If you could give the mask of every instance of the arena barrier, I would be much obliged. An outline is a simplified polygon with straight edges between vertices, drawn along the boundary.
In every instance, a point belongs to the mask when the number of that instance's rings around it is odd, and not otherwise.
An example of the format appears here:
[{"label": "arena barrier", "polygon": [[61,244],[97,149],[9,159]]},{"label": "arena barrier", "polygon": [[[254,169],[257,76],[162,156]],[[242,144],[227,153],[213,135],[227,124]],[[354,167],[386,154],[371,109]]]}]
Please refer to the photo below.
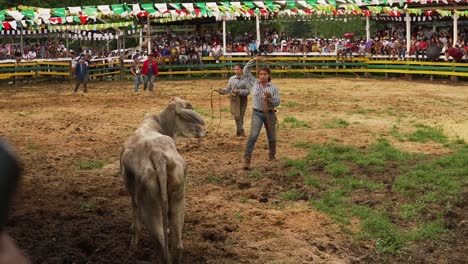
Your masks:
[{"label": "arena barrier", "polygon": [[[450,76],[461,77],[464,81],[468,76],[468,63],[414,61],[403,61],[384,59],[377,60],[358,56],[337,59],[332,56],[319,56],[291,55],[289,56],[266,56],[267,62],[259,62],[259,65],[268,65],[272,69],[272,73],[284,77],[290,76],[306,77],[310,74],[346,74],[383,75],[387,78],[389,74],[403,74],[407,76],[430,76],[431,80],[435,76],[442,78]],[[16,63],[12,61],[0,62],[0,80],[17,80],[26,79],[31,80],[56,76],[71,80],[73,79],[73,70],[74,62],[67,60],[42,60]],[[202,57],[202,63],[180,65],[176,62],[171,63],[167,61],[158,65],[161,78],[208,76],[226,76],[232,73],[232,68],[235,64],[247,62],[250,58],[246,56],[224,56],[217,59],[210,57]],[[117,79],[131,79],[130,68],[131,60],[121,61],[116,57],[93,60],[89,63],[90,80]]]}]

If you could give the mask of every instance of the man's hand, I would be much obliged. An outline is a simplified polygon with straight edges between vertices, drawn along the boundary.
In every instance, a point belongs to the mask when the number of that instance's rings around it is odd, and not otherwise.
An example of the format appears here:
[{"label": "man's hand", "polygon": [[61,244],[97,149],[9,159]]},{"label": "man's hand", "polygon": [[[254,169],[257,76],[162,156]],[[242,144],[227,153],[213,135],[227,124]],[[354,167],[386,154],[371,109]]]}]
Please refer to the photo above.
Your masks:
[{"label": "man's hand", "polygon": [[240,93],[239,89],[234,89],[233,88],[232,93],[238,95]]},{"label": "man's hand", "polygon": [[20,264],[30,264],[30,261],[24,256],[11,238],[7,235],[3,233],[1,234],[0,235],[0,264],[7,264],[11,263]]}]

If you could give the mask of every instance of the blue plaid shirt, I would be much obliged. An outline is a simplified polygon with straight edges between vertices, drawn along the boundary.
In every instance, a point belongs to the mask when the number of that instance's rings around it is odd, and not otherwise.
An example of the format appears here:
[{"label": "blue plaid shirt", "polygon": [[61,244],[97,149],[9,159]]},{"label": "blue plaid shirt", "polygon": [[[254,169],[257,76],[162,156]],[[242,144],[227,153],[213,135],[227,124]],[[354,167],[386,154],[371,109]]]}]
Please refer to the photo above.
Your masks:
[{"label": "blue plaid shirt", "polygon": [[251,71],[255,63],[255,59],[251,59],[245,66],[243,70],[243,75],[246,80],[250,84],[253,104],[253,108],[257,110],[263,111],[264,108],[263,103],[265,95],[264,95],[266,91],[270,92],[271,96],[268,102],[268,109],[272,110],[280,104],[280,98],[278,89],[275,85],[270,82],[264,87],[262,85],[251,73]]},{"label": "blue plaid shirt", "polygon": [[239,95],[242,96],[248,96],[250,92],[249,82],[247,82],[247,79],[243,77],[245,76],[239,77],[235,75],[230,77],[227,88],[221,90],[222,95],[223,94],[227,94],[231,93],[234,89],[238,89],[239,91]]}]

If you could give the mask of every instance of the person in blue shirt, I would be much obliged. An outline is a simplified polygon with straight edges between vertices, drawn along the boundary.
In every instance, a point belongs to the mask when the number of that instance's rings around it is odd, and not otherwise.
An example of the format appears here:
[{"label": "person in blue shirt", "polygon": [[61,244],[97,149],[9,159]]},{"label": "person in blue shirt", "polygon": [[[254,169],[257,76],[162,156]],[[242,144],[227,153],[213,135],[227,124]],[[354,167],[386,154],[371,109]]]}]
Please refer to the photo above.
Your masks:
[{"label": "person in blue shirt", "polygon": [[257,60],[263,60],[260,56],[256,56],[246,64],[243,70],[243,75],[251,87],[252,101],[252,115],[250,133],[246,148],[244,155],[244,164],[243,168],[247,170],[250,169],[251,160],[254,147],[263,125],[265,125],[266,132],[268,140],[269,152],[269,161],[276,161],[276,124],[277,120],[275,108],[280,105],[280,97],[278,88],[273,84],[271,82],[271,70],[266,66],[262,66],[258,72],[258,80],[252,75],[251,71],[254,65]]},{"label": "person in blue shirt", "polygon": [[249,50],[251,58],[255,56],[257,53],[257,45],[256,40],[252,40],[250,44],[249,42]]},{"label": "person in blue shirt", "polygon": [[73,90],[75,94],[77,92],[80,85],[83,84],[83,92],[86,93],[87,91],[87,83],[89,78],[88,71],[88,66],[86,62],[85,56],[81,56],[75,68],[75,76],[76,80],[75,85]]}]

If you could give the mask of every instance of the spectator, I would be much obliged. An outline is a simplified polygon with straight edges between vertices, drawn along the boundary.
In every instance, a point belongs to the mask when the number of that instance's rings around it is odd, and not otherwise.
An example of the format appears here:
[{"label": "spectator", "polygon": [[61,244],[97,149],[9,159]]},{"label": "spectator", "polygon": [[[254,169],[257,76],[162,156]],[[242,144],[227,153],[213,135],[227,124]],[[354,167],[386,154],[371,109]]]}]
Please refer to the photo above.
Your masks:
[{"label": "spectator", "polygon": [[87,89],[87,85],[89,77],[88,72],[88,67],[86,63],[86,60],[84,56],[79,57],[79,62],[76,66],[75,71],[75,76],[76,80],[75,85],[73,91],[75,93],[77,92],[80,85],[83,84],[83,91],[85,94],[88,90]]},{"label": "spectator", "polygon": [[251,59],[252,58],[258,53],[257,50],[257,45],[256,40],[252,40],[249,44],[249,50]]},{"label": "spectator", "polygon": [[[151,53],[147,60],[143,63],[142,72],[144,80],[144,89],[145,91],[148,87],[149,91],[153,92],[155,78],[158,76],[158,67],[155,60],[155,55]],[[149,83],[149,87],[148,86]]]},{"label": "spectator", "polygon": [[426,38],[424,38],[420,41],[419,42],[417,46],[416,59],[417,60],[419,60],[419,56],[421,56],[421,60],[422,58],[423,60],[426,55],[426,52],[428,47],[428,43]]},{"label": "spectator", "polygon": [[221,88],[217,91],[221,94],[229,94],[230,101],[231,113],[234,116],[236,125],[236,137],[245,137],[244,124],[244,118],[248,100],[248,96],[250,92],[250,86],[246,79],[243,76],[243,69],[241,64],[236,64],[234,67],[234,71],[235,75],[230,77],[227,88]]},{"label": "spectator", "polygon": [[134,85],[134,92],[138,92],[140,83],[143,83],[143,78],[141,74],[141,66],[140,59],[138,54],[135,54],[133,58],[133,62],[131,64],[131,72],[133,77]]}]

